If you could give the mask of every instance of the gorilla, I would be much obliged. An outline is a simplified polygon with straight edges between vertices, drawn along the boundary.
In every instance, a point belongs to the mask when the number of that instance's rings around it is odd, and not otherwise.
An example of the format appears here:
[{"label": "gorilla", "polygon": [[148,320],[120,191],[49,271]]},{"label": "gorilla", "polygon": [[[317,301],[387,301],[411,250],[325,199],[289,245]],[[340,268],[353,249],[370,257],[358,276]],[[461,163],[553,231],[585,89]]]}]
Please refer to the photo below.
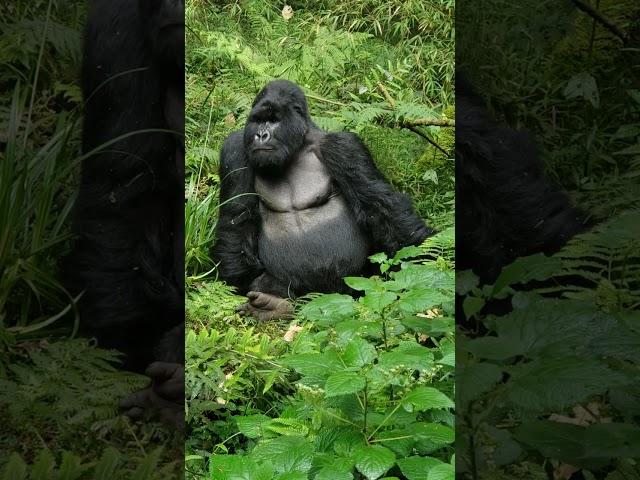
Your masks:
[{"label": "gorilla", "polygon": [[73,296],[82,294],[78,304],[81,333],[96,338],[100,347],[116,349],[124,353],[124,367],[134,371],[145,371],[153,378],[154,386],[123,405],[134,415],[150,406],[149,399],[175,401],[177,422],[183,417],[184,339],[183,231],[184,171],[184,0],[94,0],[91,5],[84,41],[82,86],[85,103],[82,143],[83,159],[80,184],[72,227],[76,240],[61,269],[65,284]]},{"label": "gorilla", "polygon": [[346,292],[342,277],[372,273],[367,257],[377,251],[392,255],[403,246],[419,244],[433,232],[416,214],[408,197],[395,191],[376,167],[367,148],[355,134],[326,132],[317,127],[310,118],[304,93],[296,84],[282,79],[267,84],[255,98],[244,129],[230,134],[223,144],[219,171],[221,180],[220,209],[213,255],[218,264],[219,277],[248,296],[248,302],[240,307],[241,313],[251,313],[262,321],[289,315],[291,305],[285,300],[311,292]]},{"label": "gorilla", "polygon": [[[499,124],[491,118],[483,100],[474,89],[465,74],[457,72],[456,84],[456,270],[473,270],[483,284],[492,283],[504,267],[520,257],[542,252],[548,255],[556,252],[572,237],[590,228],[586,213],[573,206],[566,192],[545,174],[543,163],[532,135],[528,132],[515,130]],[[457,319],[462,323],[463,316],[460,310]]]}]

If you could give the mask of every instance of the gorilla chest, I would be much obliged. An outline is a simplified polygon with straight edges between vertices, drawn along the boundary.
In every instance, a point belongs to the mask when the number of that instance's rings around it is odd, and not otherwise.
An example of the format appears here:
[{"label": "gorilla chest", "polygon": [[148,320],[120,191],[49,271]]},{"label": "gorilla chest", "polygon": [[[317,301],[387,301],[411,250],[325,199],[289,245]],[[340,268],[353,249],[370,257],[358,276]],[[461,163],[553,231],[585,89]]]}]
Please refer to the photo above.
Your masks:
[{"label": "gorilla chest", "polygon": [[261,212],[287,213],[293,217],[307,210],[317,208],[326,203],[332,195],[332,184],[331,179],[326,169],[313,151],[303,151],[282,176],[278,177],[270,177],[256,176],[255,183],[255,188],[260,198]]},{"label": "gorilla chest", "polygon": [[302,151],[286,172],[277,178],[256,176],[255,189],[260,198],[259,210],[261,222],[259,240],[259,255],[267,269],[284,277],[290,277],[291,272],[303,270],[312,273],[312,265],[334,266],[337,274],[360,267],[366,259],[368,250],[367,244],[341,194],[335,187],[327,170],[313,151]]}]

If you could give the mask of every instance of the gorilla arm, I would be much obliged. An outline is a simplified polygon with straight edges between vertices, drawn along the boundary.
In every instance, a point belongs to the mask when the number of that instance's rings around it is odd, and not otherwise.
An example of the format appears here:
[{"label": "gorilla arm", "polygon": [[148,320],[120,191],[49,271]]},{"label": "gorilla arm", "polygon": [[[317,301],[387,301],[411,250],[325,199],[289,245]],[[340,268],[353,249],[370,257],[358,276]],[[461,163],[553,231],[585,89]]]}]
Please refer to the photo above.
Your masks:
[{"label": "gorilla arm", "polygon": [[350,207],[358,225],[368,235],[372,242],[372,253],[382,252],[392,255],[403,246],[420,244],[425,238],[434,233],[414,211],[410,199],[403,194],[395,191],[377,168],[367,148],[356,134],[341,132],[326,134],[319,143],[321,159]]},{"label": "gorilla arm", "polygon": [[230,284],[235,286],[243,293],[247,291],[253,280],[260,276],[264,269],[257,255],[258,213],[258,198],[253,185],[253,173],[248,165],[244,151],[242,130],[230,135],[225,141],[221,151],[219,175],[221,182],[219,218],[216,228],[216,241],[212,252],[215,259],[219,263],[218,270],[220,277]]}]

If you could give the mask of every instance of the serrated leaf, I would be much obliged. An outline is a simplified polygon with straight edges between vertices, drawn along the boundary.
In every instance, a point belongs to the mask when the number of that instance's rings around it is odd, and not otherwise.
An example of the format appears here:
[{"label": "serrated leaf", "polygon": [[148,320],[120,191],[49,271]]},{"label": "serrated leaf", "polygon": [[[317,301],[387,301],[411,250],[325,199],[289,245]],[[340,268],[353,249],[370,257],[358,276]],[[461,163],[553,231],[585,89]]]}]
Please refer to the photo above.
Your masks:
[{"label": "serrated leaf", "polygon": [[277,473],[292,472],[308,472],[311,468],[313,456],[313,446],[311,442],[305,438],[294,436],[284,436],[268,441],[264,441],[256,446],[252,453],[252,457],[259,461],[269,461],[273,466]]},{"label": "serrated leaf", "polygon": [[360,299],[361,303],[373,311],[377,313],[383,312],[384,308],[390,305],[397,299],[397,295],[395,293],[389,292],[369,291],[366,296]]},{"label": "serrated leaf", "polygon": [[505,288],[510,285],[517,284],[524,284],[534,280],[546,280],[552,276],[562,268],[562,262],[560,258],[556,257],[549,257],[541,253],[529,256],[517,258],[513,263],[504,267],[496,280],[492,289],[492,295],[496,296]]},{"label": "serrated leaf", "polygon": [[344,282],[351,288],[358,291],[368,291],[376,289],[380,285],[380,281],[374,278],[352,277],[345,277]]},{"label": "serrated leaf", "polygon": [[436,458],[425,456],[413,456],[407,458],[399,459],[397,462],[400,469],[404,476],[409,480],[428,480],[429,471],[433,468],[443,463],[442,461]]},{"label": "serrated leaf", "polygon": [[334,351],[329,350],[322,353],[299,354],[287,356],[281,359],[280,363],[293,369],[303,375],[317,376],[321,378],[325,377],[329,373],[338,369],[342,368],[342,364]]},{"label": "serrated leaf", "polygon": [[343,358],[346,365],[350,367],[361,367],[371,363],[376,359],[377,354],[374,346],[362,338],[360,337],[356,337],[346,346]]},{"label": "serrated leaf", "polygon": [[319,471],[314,480],[353,480],[353,474],[349,471],[345,471],[341,470],[331,467],[324,467]]},{"label": "serrated leaf", "polygon": [[359,448],[354,452],[353,456],[356,461],[356,467],[360,473],[364,475],[369,480],[377,480],[389,470],[395,463],[395,456],[393,452],[387,448],[379,445],[373,445]]},{"label": "serrated leaf", "polygon": [[250,438],[254,439],[264,435],[265,429],[271,422],[271,418],[260,414],[255,415],[234,417],[239,431],[244,435]]},{"label": "serrated leaf", "polygon": [[351,296],[339,294],[324,294],[312,300],[302,307],[300,314],[304,317],[321,325],[332,325],[344,319],[354,316],[356,312],[356,307],[355,302]]},{"label": "serrated leaf", "polygon": [[415,342],[404,342],[399,344],[396,348],[390,351],[382,353],[379,358],[378,366],[389,369],[404,366],[402,367],[418,370],[425,370],[431,367],[433,363],[433,353],[430,349]]},{"label": "serrated leaf", "polygon": [[463,301],[463,311],[465,318],[469,319],[476,314],[480,312],[485,305],[485,299],[478,297],[470,296],[466,296]]},{"label": "serrated leaf", "polygon": [[452,465],[443,463],[432,468],[428,475],[427,480],[455,480],[455,470]]},{"label": "serrated leaf", "polygon": [[430,308],[436,306],[441,305],[447,301],[451,300],[451,296],[446,295],[438,290],[430,288],[420,288],[418,287],[401,294],[398,303],[398,307],[403,311],[409,313],[417,313],[425,311]]},{"label": "serrated leaf", "polygon": [[422,386],[416,388],[405,396],[402,400],[402,405],[410,405],[413,407],[412,411],[424,411],[432,409],[453,408],[456,404],[439,390],[433,387]]},{"label": "serrated leaf", "polygon": [[325,393],[326,397],[330,397],[356,393],[362,391],[365,386],[365,378],[361,375],[355,372],[342,371],[331,375],[327,378],[325,386]]}]

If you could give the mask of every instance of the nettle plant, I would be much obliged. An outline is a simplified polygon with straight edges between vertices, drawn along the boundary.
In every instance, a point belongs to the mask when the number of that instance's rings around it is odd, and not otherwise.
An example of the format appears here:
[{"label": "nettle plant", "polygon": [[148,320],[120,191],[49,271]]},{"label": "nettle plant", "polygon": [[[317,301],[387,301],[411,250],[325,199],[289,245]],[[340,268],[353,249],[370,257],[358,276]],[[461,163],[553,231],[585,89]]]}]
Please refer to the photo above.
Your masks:
[{"label": "nettle plant", "polygon": [[332,294],[316,296],[300,310],[300,317],[312,322],[293,342],[291,352],[280,359],[280,364],[291,369],[296,376],[296,393],[278,415],[260,414],[234,417],[240,433],[248,438],[247,455],[212,455],[209,462],[210,477],[217,480],[243,479],[262,480],[422,479],[433,480],[453,479],[454,405],[453,398],[454,346],[454,276],[451,257],[453,231],[447,230],[421,247],[405,247],[392,259],[381,253],[371,258],[380,265],[381,275],[370,278],[348,277],[344,282],[362,294],[357,300],[348,295]]}]

